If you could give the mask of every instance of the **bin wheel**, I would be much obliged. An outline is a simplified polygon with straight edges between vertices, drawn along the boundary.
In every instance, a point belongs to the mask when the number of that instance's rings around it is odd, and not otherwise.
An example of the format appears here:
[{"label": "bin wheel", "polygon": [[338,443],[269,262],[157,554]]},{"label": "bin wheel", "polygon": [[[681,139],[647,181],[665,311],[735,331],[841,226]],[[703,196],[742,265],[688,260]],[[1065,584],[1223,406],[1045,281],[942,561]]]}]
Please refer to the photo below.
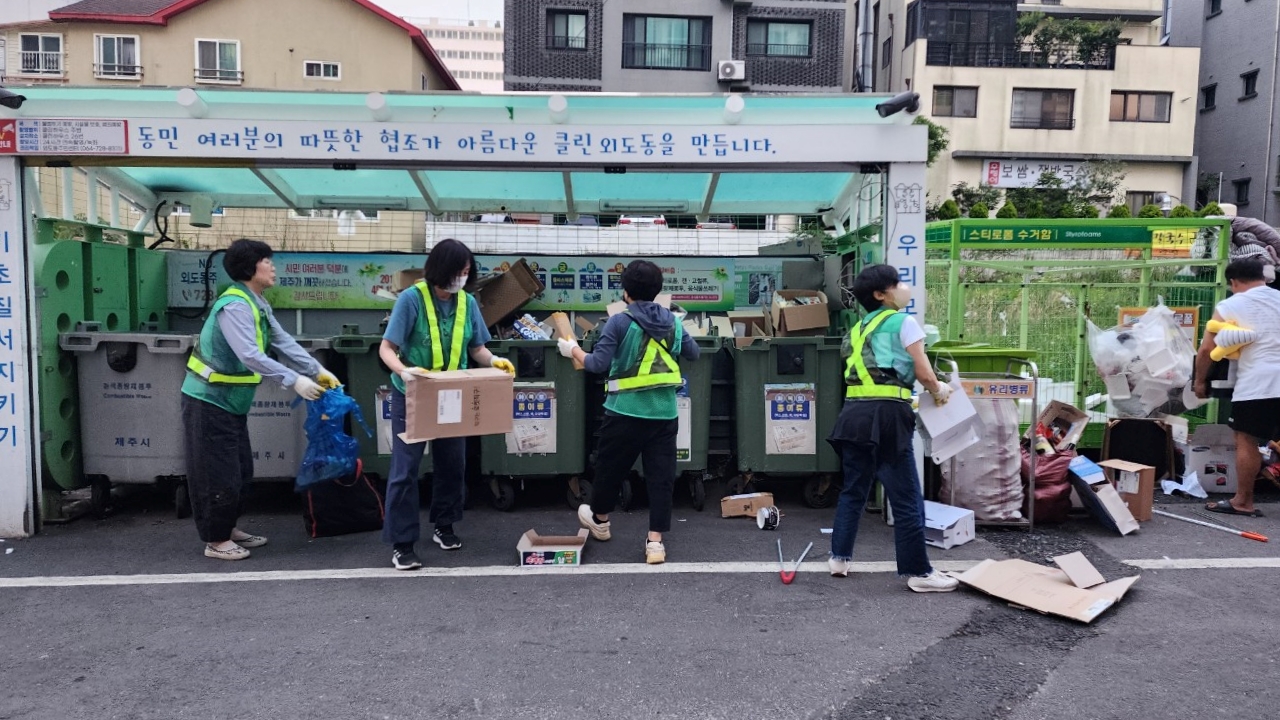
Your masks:
[{"label": "bin wheel", "polygon": [[747,476],[741,475],[737,475],[729,480],[726,485],[726,496],[738,495],[748,492],[751,482]]},{"label": "bin wheel", "polygon": [[705,506],[706,494],[705,479],[701,477],[695,477],[690,482],[690,487],[692,502],[692,506],[695,511],[701,512]]},{"label": "bin wheel", "polygon": [[630,511],[633,499],[633,483],[631,478],[628,478],[623,481],[621,489],[621,495],[619,503],[619,509],[623,511]]},{"label": "bin wheel", "polygon": [[492,502],[494,507],[499,510],[504,512],[512,510],[515,504],[515,500],[516,496],[514,484],[509,480],[504,480],[494,479],[490,481],[490,487],[492,494]]},{"label": "bin wheel", "polygon": [[175,485],[174,490],[174,498],[175,514],[178,519],[184,519],[192,516],[192,509],[190,501],[189,489],[185,478],[181,478]]},{"label": "bin wheel", "polygon": [[110,509],[111,493],[111,483],[107,476],[101,475],[95,475],[90,477],[90,504],[91,510],[97,517],[103,517],[107,515]]},{"label": "bin wheel", "polygon": [[837,485],[831,481],[830,476],[823,475],[809,478],[804,484],[802,492],[804,501],[809,507],[818,509],[832,507],[839,492]]},{"label": "bin wheel", "polygon": [[590,496],[592,485],[588,479],[577,476],[573,476],[568,479],[567,487],[566,498],[570,506],[576,510],[579,506],[590,502]]}]

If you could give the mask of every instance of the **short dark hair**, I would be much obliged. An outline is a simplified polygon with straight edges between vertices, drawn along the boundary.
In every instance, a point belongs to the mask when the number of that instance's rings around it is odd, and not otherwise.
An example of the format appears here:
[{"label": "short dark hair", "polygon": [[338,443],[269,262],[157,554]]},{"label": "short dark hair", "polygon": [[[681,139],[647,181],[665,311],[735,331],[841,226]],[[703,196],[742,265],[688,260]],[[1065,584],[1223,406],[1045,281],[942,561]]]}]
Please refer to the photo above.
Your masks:
[{"label": "short dark hair", "polygon": [[1225,278],[1228,282],[1232,281],[1247,282],[1261,281],[1265,280],[1263,263],[1256,257],[1248,257],[1231,261],[1225,269]]},{"label": "short dark hair", "polygon": [[272,257],[274,253],[272,249],[267,243],[257,240],[241,238],[233,241],[224,253],[223,260],[224,270],[233,281],[242,282],[250,280],[256,274],[258,262]]},{"label": "short dark hair", "polygon": [[634,301],[653,301],[662,290],[664,278],[661,270],[655,263],[645,260],[633,260],[624,270],[621,277],[622,286],[628,296]]},{"label": "short dark hair", "polygon": [[465,272],[469,274],[474,266],[474,257],[472,252],[463,242],[450,238],[441,241],[430,250],[424,266],[424,277],[429,286],[447,288],[457,277]]},{"label": "short dark hair", "polygon": [[878,310],[884,303],[880,300],[875,298],[874,293],[879,292],[886,292],[899,284],[900,278],[898,270],[892,266],[884,264],[866,266],[855,278],[852,289],[853,295],[866,311]]}]

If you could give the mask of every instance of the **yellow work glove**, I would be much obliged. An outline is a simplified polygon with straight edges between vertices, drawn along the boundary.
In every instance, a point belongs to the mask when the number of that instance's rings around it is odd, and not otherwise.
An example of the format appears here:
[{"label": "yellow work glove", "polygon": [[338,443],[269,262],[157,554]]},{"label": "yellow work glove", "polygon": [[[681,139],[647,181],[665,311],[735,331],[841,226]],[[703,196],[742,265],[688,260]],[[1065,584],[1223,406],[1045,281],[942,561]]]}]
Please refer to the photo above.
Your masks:
[{"label": "yellow work glove", "polygon": [[514,377],[516,371],[514,365],[508,359],[495,356],[491,361],[491,366],[492,368],[501,370]]},{"label": "yellow work glove", "polygon": [[401,371],[399,374],[402,380],[407,384],[410,382],[411,377],[416,376],[425,376],[427,372],[424,368],[414,366],[416,367],[408,367]]},{"label": "yellow work glove", "polygon": [[332,373],[326,369],[322,368],[316,376],[317,383],[326,390],[331,390],[340,386],[341,384],[338,378]]}]

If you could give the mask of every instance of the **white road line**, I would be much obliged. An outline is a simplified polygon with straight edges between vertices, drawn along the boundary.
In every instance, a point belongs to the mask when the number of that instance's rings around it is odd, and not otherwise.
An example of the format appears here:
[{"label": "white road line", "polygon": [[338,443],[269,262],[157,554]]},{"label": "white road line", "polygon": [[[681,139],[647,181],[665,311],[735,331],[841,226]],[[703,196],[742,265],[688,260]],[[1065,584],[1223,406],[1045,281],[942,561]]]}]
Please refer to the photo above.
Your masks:
[{"label": "white road line", "polygon": [[[776,574],[780,570],[776,563],[744,562],[703,562],[699,563],[670,563],[652,566],[639,563],[613,564],[591,564],[574,567],[549,567],[531,568],[508,566],[429,568],[408,572],[384,568],[328,569],[281,571],[232,571],[212,573],[187,573],[132,575],[45,576],[0,578],[0,589],[100,586],[120,586],[333,580],[511,577],[659,574]],[[1242,558],[1174,559],[1128,559],[1121,562],[1137,568],[1155,570],[1280,568],[1280,558]],[[851,562],[850,572],[861,574],[896,573],[896,562]],[[935,561],[934,566],[939,570],[961,572],[974,566],[979,561]],[[827,573],[827,563],[810,561],[798,568],[803,573]]]}]

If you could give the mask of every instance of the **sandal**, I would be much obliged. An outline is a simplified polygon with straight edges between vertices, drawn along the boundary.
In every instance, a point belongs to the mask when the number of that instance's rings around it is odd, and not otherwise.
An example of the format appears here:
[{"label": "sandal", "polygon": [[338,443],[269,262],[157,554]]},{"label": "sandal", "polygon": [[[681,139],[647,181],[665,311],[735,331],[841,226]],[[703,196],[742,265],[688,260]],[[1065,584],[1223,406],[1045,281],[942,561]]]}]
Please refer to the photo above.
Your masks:
[{"label": "sandal", "polygon": [[1244,511],[1238,509],[1231,505],[1230,500],[1221,500],[1216,502],[1210,503],[1206,506],[1206,510],[1218,513],[1251,517],[1263,517],[1262,513],[1258,510]]}]

